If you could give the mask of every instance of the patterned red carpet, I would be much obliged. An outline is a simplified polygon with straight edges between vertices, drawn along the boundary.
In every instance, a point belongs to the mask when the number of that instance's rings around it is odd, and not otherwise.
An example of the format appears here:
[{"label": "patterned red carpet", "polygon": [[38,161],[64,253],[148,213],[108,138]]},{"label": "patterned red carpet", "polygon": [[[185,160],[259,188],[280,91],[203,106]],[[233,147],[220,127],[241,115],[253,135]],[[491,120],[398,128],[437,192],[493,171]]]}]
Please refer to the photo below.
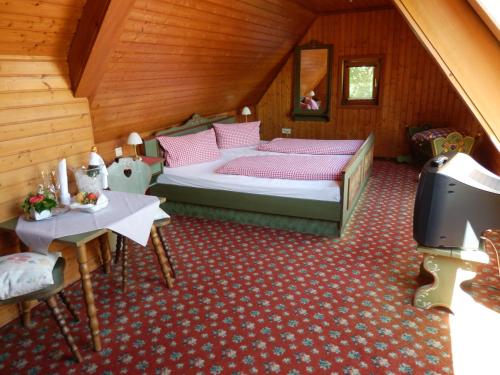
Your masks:
[{"label": "patterned red carpet", "polygon": [[[388,162],[376,162],[374,173],[344,237],[340,240],[230,223],[175,216],[171,226],[165,230],[176,263],[177,277],[175,287],[168,291],[161,280],[155,256],[149,248],[134,247],[129,293],[125,295],[120,291],[119,266],[108,276],[96,271],[93,276],[104,349],[99,354],[91,350],[79,283],[67,289],[69,298],[78,306],[82,322],[70,325],[85,360],[84,364],[76,365],[46,307],[42,304],[33,313],[34,329],[25,329],[15,322],[1,329],[0,373],[72,374],[246,374],[259,373],[300,374],[448,374],[453,373],[448,314],[442,311],[416,309],[411,304],[421,257],[414,249],[411,221],[417,172],[409,167]],[[472,287],[475,300],[500,313],[499,292],[492,287]],[[492,261],[475,280],[480,285],[499,285],[495,267]]]}]

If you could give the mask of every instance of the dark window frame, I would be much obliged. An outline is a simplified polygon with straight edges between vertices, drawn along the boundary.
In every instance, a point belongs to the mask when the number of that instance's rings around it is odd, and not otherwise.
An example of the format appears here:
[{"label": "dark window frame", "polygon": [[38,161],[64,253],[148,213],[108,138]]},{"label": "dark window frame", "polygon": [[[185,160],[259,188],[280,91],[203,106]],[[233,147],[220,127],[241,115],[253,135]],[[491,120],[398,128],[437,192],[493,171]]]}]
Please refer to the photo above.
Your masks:
[{"label": "dark window frame", "polygon": [[[382,62],[382,58],[379,56],[368,56],[366,57],[346,57],[342,59],[341,99],[341,105],[349,107],[370,106],[368,107],[378,106],[380,102],[380,83]],[[349,69],[353,67],[359,67],[362,66],[374,66],[373,99],[349,99]]]}]

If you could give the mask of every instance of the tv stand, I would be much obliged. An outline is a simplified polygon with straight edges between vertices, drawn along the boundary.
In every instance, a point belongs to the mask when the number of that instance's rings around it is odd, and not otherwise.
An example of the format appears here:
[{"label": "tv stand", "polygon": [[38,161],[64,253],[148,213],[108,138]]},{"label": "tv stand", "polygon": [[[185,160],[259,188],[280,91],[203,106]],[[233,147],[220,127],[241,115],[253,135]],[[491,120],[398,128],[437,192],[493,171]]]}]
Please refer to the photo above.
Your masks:
[{"label": "tv stand", "polygon": [[426,309],[437,306],[445,307],[452,312],[458,309],[462,302],[466,302],[471,299],[470,295],[465,292],[461,289],[461,284],[467,281],[471,281],[476,275],[477,267],[480,264],[489,264],[489,258],[486,252],[482,250],[469,250],[451,249],[433,248],[417,246],[417,250],[423,254],[423,261],[421,267],[420,276],[432,276],[434,281],[430,284],[424,285],[418,288],[414,297],[414,306]]}]

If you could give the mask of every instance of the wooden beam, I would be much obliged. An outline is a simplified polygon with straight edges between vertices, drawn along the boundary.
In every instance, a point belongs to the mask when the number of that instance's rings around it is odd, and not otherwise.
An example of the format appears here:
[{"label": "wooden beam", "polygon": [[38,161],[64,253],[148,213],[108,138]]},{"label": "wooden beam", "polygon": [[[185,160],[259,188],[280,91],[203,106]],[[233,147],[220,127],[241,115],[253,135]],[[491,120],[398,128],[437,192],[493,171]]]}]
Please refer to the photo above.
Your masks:
[{"label": "wooden beam", "polygon": [[[500,30],[499,25],[495,22],[499,20],[494,19],[493,15],[488,13],[488,11],[493,11],[493,9],[487,9],[481,0],[467,0],[471,6],[480,17],[494,35],[500,42]],[[498,3],[496,6],[498,7]]]},{"label": "wooden beam", "polygon": [[114,46],[118,42],[129,12],[135,0],[88,0],[85,6],[74,38],[68,56],[68,61],[72,86],[75,97],[91,97],[95,92],[106,70],[107,64],[114,50]]},{"label": "wooden beam", "polygon": [[440,66],[459,94],[478,120],[492,141],[496,148],[500,153],[500,144],[499,140],[500,132],[500,93],[498,89],[500,85],[500,51],[497,40],[466,0],[393,0],[396,6],[407,21],[413,31]]}]

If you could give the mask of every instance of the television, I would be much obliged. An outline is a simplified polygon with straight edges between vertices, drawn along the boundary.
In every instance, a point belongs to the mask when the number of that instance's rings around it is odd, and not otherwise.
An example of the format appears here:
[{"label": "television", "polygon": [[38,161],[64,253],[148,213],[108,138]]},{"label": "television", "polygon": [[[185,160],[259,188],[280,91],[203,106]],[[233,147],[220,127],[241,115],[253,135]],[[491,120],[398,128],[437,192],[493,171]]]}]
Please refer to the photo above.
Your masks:
[{"label": "television", "polygon": [[413,223],[413,229],[414,239],[422,246],[438,248],[466,249],[471,250],[480,248],[480,237],[486,229],[500,229],[500,177],[491,172],[483,167],[467,154],[451,152],[430,159],[424,166],[420,175],[415,201]]}]

